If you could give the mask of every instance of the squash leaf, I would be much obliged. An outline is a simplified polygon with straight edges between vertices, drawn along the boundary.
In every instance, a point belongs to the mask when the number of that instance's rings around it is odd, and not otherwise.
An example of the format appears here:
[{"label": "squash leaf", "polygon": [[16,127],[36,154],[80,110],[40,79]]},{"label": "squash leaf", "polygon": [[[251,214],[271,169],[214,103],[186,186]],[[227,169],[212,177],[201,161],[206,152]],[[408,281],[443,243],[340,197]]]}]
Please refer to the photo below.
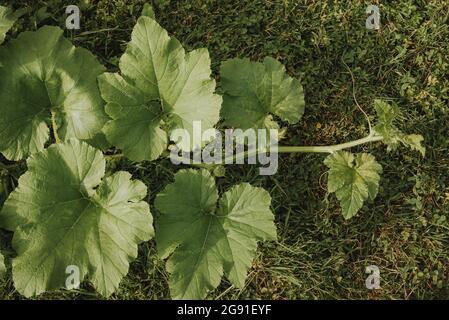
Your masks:
[{"label": "squash leaf", "polygon": [[280,62],[270,57],[264,59],[263,63],[253,62],[248,59],[233,59],[224,62],[221,67],[221,82],[224,93],[224,98],[222,112],[222,116],[228,126],[242,129],[279,128],[279,124],[273,119],[273,115],[291,124],[297,123],[304,113],[305,104],[304,99],[304,94],[302,86],[298,80],[288,76],[284,67]]},{"label": "squash leaf", "polygon": [[8,160],[20,160],[34,153],[44,149],[44,145],[49,138],[49,127],[52,123],[52,114],[57,133],[60,139],[65,140],[71,138],[86,140],[99,139],[99,134],[104,124],[108,120],[97,85],[97,76],[103,72],[104,68],[90,52],[81,48],[76,48],[67,40],[63,36],[63,30],[56,27],[45,26],[34,32],[23,32],[19,37],[0,48],[0,61],[7,61],[0,70],[0,87],[3,93],[0,97],[0,132],[2,137],[0,141],[0,150]]},{"label": "squash leaf", "polygon": [[375,132],[383,136],[383,142],[388,145],[387,150],[396,150],[399,145],[402,144],[409,147],[413,150],[419,151],[424,158],[425,155],[425,147],[421,144],[424,139],[421,135],[413,134],[406,135],[395,126],[395,122],[400,116],[400,111],[396,104],[391,105],[381,100],[375,100],[374,106],[378,117],[378,122],[374,128]]},{"label": "squash leaf", "polygon": [[[104,131],[109,142],[121,149],[125,156],[135,161],[152,160],[157,159],[167,147],[168,140],[167,135],[172,129],[185,128],[193,138],[193,121],[201,121],[203,131],[213,127],[218,121],[222,98],[214,93],[215,89],[215,81],[210,78],[211,72],[209,55],[207,49],[200,49],[187,53],[176,38],[170,38],[165,30],[153,19],[144,16],[139,18],[137,24],[134,28],[131,40],[124,55],[120,59],[120,68],[121,74],[113,73],[106,73],[98,78],[103,99],[107,102],[106,111],[112,119],[106,124]],[[200,146],[191,146],[186,139],[179,147],[187,152]]]},{"label": "squash leaf", "polygon": [[328,192],[331,193],[335,192],[337,198],[340,202],[344,219],[351,219],[362,207],[365,200],[374,200],[378,192],[380,177],[382,170],[381,166],[372,155],[365,153],[354,155],[352,153],[344,151],[339,151],[327,157],[324,161],[325,165],[329,168],[328,175]]},{"label": "squash leaf", "polygon": [[209,291],[217,288],[224,273],[234,286],[242,289],[257,248],[257,241],[270,240],[276,240],[276,229],[273,223],[274,217],[270,209],[271,198],[268,192],[263,189],[252,186],[246,183],[235,186],[223,194],[220,201],[214,179],[207,170],[196,171],[192,169],[178,171],[175,177],[175,182],[167,186],[164,191],[157,195],[155,203],[156,208],[162,213],[156,224],[156,240],[159,254],[163,259],[168,258],[167,269],[170,274],[169,284],[172,297],[176,299],[203,299]]},{"label": "squash leaf", "polygon": [[131,180],[131,175],[126,172],[119,172],[105,178],[105,160],[101,152],[86,143],[72,138],[63,144],[54,144],[47,149],[30,157],[27,161],[28,171],[20,177],[18,186],[11,194],[5,203],[0,215],[0,226],[14,232],[13,247],[17,253],[17,257],[13,259],[12,268],[13,277],[16,289],[26,297],[34,296],[46,291],[57,289],[65,286],[67,276],[66,269],[70,266],[77,266],[80,272],[80,282],[86,277],[102,295],[109,296],[117,289],[121,280],[128,272],[129,264],[137,255],[137,245],[153,236],[152,218],[148,203],[142,200],[146,195],[147,191],[143,182]]}]

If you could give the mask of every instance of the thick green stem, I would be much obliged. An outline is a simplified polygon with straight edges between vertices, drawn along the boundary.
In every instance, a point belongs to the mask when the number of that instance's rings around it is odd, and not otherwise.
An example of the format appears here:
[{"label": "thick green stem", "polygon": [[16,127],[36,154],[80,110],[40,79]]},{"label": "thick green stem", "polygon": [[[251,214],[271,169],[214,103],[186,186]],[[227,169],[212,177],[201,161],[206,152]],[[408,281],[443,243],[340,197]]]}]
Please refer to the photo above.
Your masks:
[{"label": "thick green stem", "polygon": [[345,143],[327,146],[282,146],[278,147],[278,153],[331,153],[345,149],[364,144],[371,142],[379,141],[383,140],[383,136],[372,135],[367,136],[367,137]]},{"label": "thick green stem", "polygon": [[[278,146],[278,153],[331,153],[364,144],[383,140],[383,137],[375,134],[371,134],[367,136],[367,137],[345,143],[327,146]],[[237,154],[224,158],[222,163],[233,162],[240,159],[257,155],[260,152],[267,152],[266,148],[261,149],[256,149],[248,151],[241,152]],[[191,163],[191,158],[186,158],[180,157],[179,160],[187,164]]]}]

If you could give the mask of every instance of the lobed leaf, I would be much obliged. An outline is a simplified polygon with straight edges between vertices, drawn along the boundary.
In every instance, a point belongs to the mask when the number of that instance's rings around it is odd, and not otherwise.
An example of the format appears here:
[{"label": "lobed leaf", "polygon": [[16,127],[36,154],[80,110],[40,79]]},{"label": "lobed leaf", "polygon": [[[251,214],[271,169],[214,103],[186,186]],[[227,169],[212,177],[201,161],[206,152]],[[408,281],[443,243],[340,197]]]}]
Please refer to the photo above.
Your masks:
[{"label": "lobed leaf", "polygon": [[109,296],[117,289],[121,280],[128,272],[129,264],[137,255],[137,245],[153,237],[152,219],[148,203],[141,201],[146,195],[146,187],[141,181],[131,181],[131,175],[126,172],[119,172],[105,178],[105,161],[102,153],[85,143],[71,138],[66,143],[53,145],[44,151],[33,155],[27,160],[28,170],[19,180],[19,184],[6,201],[0,215],[0,226],[14,232],[13,247],[17,253],[17,257],[13,259],[12,267],[13,277],[16,289],[27,298],[46,291],[64,287],[67,276],[66,268],[73,265],[79,268],[81,282],[86,276],[103,296]]},{"label": "lobed leaf", "polygon": [[325,165],[329,168],[328,175],[328,192],[331,193],[335,192],[337,198],[340,202],[343,216],[346,220],[352,217],[362,208],[363,204],[367,199],[374,200],[377,195],[378,191],[380,176],[382,168],[372,155],[364,153],[354,156],[351,152],[339,151],[327,157],[324,161]]},{"label": "lobed leaf", "polygon": [[303,114],[305,105],[303,88],[299,81],[288,76],[284,67],[280,62],[270,57],[264,59],[263,63],[253,62],[248,59],[234,59],[224,62],[221,67],[221,82],[224,93],[222,113],[226,125],[240,129],[279,128],[279,124],[273,119],[273,115],[281,119],[290,123],[297,123]]},{"label": "lobed leaf", "polygon": [[375,108],[378,118],[378,122],[374,129],[375,132],[383,136],[383,142],[388,145],[388,150],[395,150],[401,143],[406,146],[421,153],[424,158],[425,155],[425,147],[421,144],[424,139],[421,135],[411,134],[408,135],[403,133],[395,126],[395,121],[400,117],[400,110],[395,104],[391,105],[381,100],[375,100]]},{"label": "lobed leaf", "polygon": [[97,85],[97,76],[103,72],[104,68],[90,52],[81,48],[76,48],[67,40],[63,36],[63,30],[56,27],[45,26],[34,32],[23,32],[19,37],[0,48],[0,61],[8,61],[0,69],[0,85],[3,93],[0,97],[0,111],[2,115],[0,119],[0,150],[8,160],[20,160],[32,154],[43,150],[45,144],[49,138],[49,128],[51,121],[51,115],[53,112],[58,136],[63,140],[74,138],[91,141],[94,145],[100,141],[99,134],[108,117],[104,111],[103,104]]},{"label": "lobed leaf", "polygon": [[235,186],[219,198],[214,179],[206,169],[198,171],[191,169],[179,171],[175,177],[175,182],[168,186],[156,197],[155,206],[162,213],[156,224],[157,229],[156,240],[159,254],[163,259],[168,258],[167,269],[170,274],[169,284],[172,297],[176,299],[203,299],[209,291],[217,288],[224,273],[234,286],[242,289],[257,248],[257,241],[270,240],[276,240],[276,229],[273,221],[274,217],[270,209],[271,197],[264,189],[253,187],[246,183]]},{"label": "lobed leaf", "polygon": [[[201,121],[203,131],[212,127],[219,121],[219,112],[222,100],[220,96],[214,94],[215,88],[215,81],[211,78],[210,59],[207,49],[200,49],[187,53],[177,39],[169,37],[167,32],[153,19],[144,16],[139,18],[133,31],[131,40],[124,55],[120,59],[120,74],[106,73],[99,77],[100,88],[103,99],[107,102],[106,111],[112,119],[106,124],[104,131],[109,142],[120,148],[127,157],[134,161],[151,160],[157,159],[166,148],[168,140],[167,135],[172,129],[185,128],[193,138],[193,121]],[[186,151],[191,151],[191,146],[186,142],[179,147]],[[193,149],[199,146],[193,145]]]}]

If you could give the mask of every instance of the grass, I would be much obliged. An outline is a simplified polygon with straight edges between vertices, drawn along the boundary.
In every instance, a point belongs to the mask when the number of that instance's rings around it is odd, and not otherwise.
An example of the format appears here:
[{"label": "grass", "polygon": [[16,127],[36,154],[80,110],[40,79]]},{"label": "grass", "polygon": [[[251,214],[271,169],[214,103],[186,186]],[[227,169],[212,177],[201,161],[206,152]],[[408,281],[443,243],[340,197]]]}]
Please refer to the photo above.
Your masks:
[{"label": "grass", "polygon": [[[406,132],[423,134],[428,152],[423,160],[417,153],[402,149],[388,154],[382,145],[374,143],[352,149],[372,152],[384,168],[379,195],[373,203],[367,204],[355,218],[344,222],[335,196],[326,196],[323,156],[314,154],[282,155],[278,173],[270,177],[259,176],[256,168],[249,166],[228,166],[225,178],[218,179],[217,184],[222,191],[239,182],[245,181],[270,190],[280,241],[261,246],[244,290],[233,289],[226,280],[208,298],[218,299],[449,299],[449,76],[449,54],[448,1],[400,0],[390,4],[380,4],[381,30],[373,32],[365,28],[365,7],[379,1],[232,0],[192,0],[188,1],[155,1],[157,20],[188,49],[207,47],[211,55],[214,73],[217,78],[220,61],[235,57],[248,57],[257,61],[271,55],[286,65],[289,74],[302,80],[306,95],[306,114],[298,124],[289,128],[284,145],[324,145],[340,143],[366,136],[367,125],[354,100],[353,94],[369,115],[375,115],[372,101],[377,97],[397,102],[403,112],[402,129]],[[116,70],[119,57],[123,52],[144,1],[120,0],[84,1],[81,6],[83,16],[79,32],[66,31],[66,35],[78,45],[92,50],[109,70]],[[138,259],[131,266],[131,270],[112,299],[169,299],[164,262],[155,258],[155,245],[152,241],[141,246]],[[60,1],[16,1],[2,1],[17,8],[26,7],[30,10],[14,28],[10,36],[47,24],[64,26],[65,16]],[[126,160],[115,160],[110,166],[129,171],[148,185],[150,191],[149,202],[172,178],[177,169],[164,160],[136,165]],[[99,298],[87,283],[77,292],[60,292],[44,294],[40,298],[55,299],[82,299]],[[372,291],[365,288],[365,267],[373,264],[381,269],[381,289]],[[0,285],[0,298],[7,299],[19,298],[10,277]],[[3,247],[6,257],[13,257],[11,247]],[[9,239],[12,235],[3,233],[2,238]],[[349,69],[356,80],[353,86]]]}]

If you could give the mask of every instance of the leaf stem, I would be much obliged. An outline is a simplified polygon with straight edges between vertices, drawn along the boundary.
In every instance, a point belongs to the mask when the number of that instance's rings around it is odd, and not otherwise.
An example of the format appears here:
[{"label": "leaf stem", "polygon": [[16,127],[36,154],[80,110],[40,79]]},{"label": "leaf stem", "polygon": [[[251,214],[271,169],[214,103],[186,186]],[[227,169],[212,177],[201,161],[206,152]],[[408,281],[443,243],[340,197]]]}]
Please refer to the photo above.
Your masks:
[{"label": "leaf stem", "polygon": [[281,146],[277,149],[279,153],[334,153],[334,152],[371,142],[379,141],[383,140],[383,137],[378,135],[373,135],[371,134],[364,138],[344,143],[340,144],[333,145],[327,146]]},{"label": "leaf stem", "polygon": [[[364,144],[383,140],[383,137],[374,133],[372,133],[367,136],[363,138],[344,143],[326,146],[278,146],[278,153],[331,153]],[[222,163],[225,163],[231,160],[235,160],[247,157],[255,156],[259,152],[267,152],[266,148],[261,148],[248,151],[246,151],[227,157],[223,159]],[[191,164],[191,159],[189,158],[181,157],[177,159],[186,164]]]},{"label": "leaf stem", "polygon": [[[324,146],[278,146],[278,153],[333,153],[341,150],[348,149],[360,145],[372,142],[375,142],[383,140],[382,136],[375,133],[372,133],[367,136],[363,138],[339,144]],[[267,148],[259,148],[261,149],[247,150],[231,156],[225,157],[222,161],[223,164],[231,160],[233,161],[239,159],[247,157],[255,156],[260,152],[267,152]],[[179,157],[178,160],[185,164],[188,164],[199,167],[207,167],[211,164],[197,163],[191,163],[193,159],[185,157]],[[124,157],[124,153],[116,153],[118,154],[104,155],[107,160],[110,160]]]},{"label": "leaf stem", "polygon": [[53,111],[51,111],[51,117],[52,129],[55,140],[55,141],[57,144],[60,143],[60,139],[57,132],[58,128],[57,129],[56,118],[56,113]]}]

